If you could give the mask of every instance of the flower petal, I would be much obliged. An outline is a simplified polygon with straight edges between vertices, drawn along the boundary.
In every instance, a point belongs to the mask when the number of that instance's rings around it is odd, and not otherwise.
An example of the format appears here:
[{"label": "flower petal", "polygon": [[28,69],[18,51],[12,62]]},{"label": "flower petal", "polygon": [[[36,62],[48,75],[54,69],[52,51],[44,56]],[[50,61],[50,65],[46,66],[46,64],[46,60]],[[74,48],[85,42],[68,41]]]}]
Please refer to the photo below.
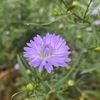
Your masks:
[{"label": "flower petal", "polygon": [[45,64],[45,68],[49,74],[50,72],[51,74],[51,72],[53,69],[52,65],[48,63]]},{"label": "flower petal", "polygon": [[41,63],[39,67],[39,72],[42,72],[43,68],[43,65]]}]

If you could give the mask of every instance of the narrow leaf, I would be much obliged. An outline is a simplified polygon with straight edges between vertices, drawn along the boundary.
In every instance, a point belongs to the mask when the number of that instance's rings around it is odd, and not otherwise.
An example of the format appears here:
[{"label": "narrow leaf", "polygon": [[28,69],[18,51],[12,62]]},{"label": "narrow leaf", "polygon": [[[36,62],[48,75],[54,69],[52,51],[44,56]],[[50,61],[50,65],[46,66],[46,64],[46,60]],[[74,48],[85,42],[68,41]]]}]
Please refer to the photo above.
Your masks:
[{"label": "narrow leaf", "polygon": [[61,88],[62,85],[67,81],[68,81],[69,77],[73,72],[75,67],[74,67],[67,73],[69,74],[67,74],[59,81],[53,86],[49,92],[50,93],[56,91],[60,88]]},{"label": "narrow leaf", "polygon": [[95,64],[91,66],[89,67],[91,68],[86,69],[81,72],[81,74],[89,73],[97,70],[100,69],[100,64]]},{"label": "narrow leaf", "polygon": [[11,99],[22,92],[26,92],[25,91],[22,91],[14,93],[11,97]]},{"label": "narrow leaf", "polygon": [[81,51],[77,56],[77,58],[74,63],[73,66],[69,72],[60,80],[53,86],[49,92],[50,93],[54,92],[61,88],[62,85],[63,87],[63,85],[67,80],[68,82],[69,77],[73,72],[75,70],[76,66],[79,62],[81,58],[81,56],[83,52]]},{"label": "narrow leaf", "polygon": [[20,69],[20,70],[26,82],[30,82],[29,76],[27,75],[25,67],[23,64],[23,63],[20,57],[17,55],[18,65],[19,63]]}]

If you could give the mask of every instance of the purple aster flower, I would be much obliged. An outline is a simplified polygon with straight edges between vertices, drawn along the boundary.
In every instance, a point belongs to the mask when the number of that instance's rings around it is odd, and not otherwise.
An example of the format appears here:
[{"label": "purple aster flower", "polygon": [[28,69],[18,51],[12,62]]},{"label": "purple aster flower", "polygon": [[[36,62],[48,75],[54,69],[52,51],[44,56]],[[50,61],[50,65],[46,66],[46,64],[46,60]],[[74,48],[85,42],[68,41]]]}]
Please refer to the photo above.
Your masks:
[{"label": "purple aster flower", "polygon": [[39,66],[39,71],[40,73],[43,69],[44,68],[46,69],[48,73],[51,73],[52,69],[53,71],[53,66],[57,67],[61,66],[59,67],[65,67],[67,66],[67,62],[71,61],[70,57],[69,59],[68,56],[71,52],[67,50],[69,50],[69,46],[66,45],[66,41],[59,36],[60,35],[51,34],[47,33],[46,36],[45,35],[42,39],[41,36],[37,35],[37,36],[32,39],[34,40],[30,40],[30,43],[27,43],[27,46],[29,47],[24,47],[25,53],[24,51],[24,56],[25,58],[30,60],[29,63],[29,65],[35,67]]},{"label": "purple aster flower", "polygon": [[55,19],[55,17],[52,17],[49,19],[52,23]]},{"label": "purple aster flower", "polygon": [[15,64],[14,67],[15,70],[18,70],[19,68],[19,64]]},{"label": "purple aster flower", "polygon": [[94,9],[91,15],[98,15],[99,13],[98,9]]},{"label": "purple aster flower", "polygon": [[96,20],[92,23],[95,25],[100,25],[100,20]]}]

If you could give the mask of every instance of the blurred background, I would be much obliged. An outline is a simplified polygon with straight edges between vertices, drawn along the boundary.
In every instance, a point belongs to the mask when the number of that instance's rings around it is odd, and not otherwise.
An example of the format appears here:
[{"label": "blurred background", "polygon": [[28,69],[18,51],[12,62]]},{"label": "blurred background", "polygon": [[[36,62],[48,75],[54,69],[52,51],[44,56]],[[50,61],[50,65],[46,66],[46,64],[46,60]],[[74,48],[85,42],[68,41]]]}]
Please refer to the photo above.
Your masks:
[{"label": "blurred background", "polygon": [[[11,96],[15,93],[21,90],[23,90],[25,84],[19,70],[19,66],[17,62],[17,54],[21,54],[22,56],[23,51],[23,47],[27,45],[25,44],[31,39],[38,34],[42,36],[43,36],[48,32],[58,34],[62,36],[62,37],[66,39],[68,45],[70,46],[72,54],[71,55],[72,62],[70,64],[71,67],[73,67],[73,63],[78,59],[77,55],[81,52],[83,53],[80,60],[76,66],[78,66],[74,74],[69,78],[74,81],[76,85],[73,88],[73,90],[69,88],[69,94],[67,95],[70,99],[67,100],[100,100],[100,9],[99,0],[91,0],[91,4],[90,6],[89,4],[89,0],[65,0],[65,3],[69,4],[68,5],[68,9],[66,9],[66,5],[65,5],[60,1],[64,1],[62,0],[0,0],[0,100],[11,100]],[[22,93],[12,99],[15,100],[31,100],[26,98],[28,96],[27,93]],[[78,86],[83,94],[83,95],[79,94],[75,94],[75,91],[77,91],[76,86]],[[58,97],[55,99],[49,99],[52,100],[64,100]],[[81,76],[80,72],[84,72]],[[86,90],[88,92],[83,92]],[[84,95],[88,95],[86,96],[84,98]]]}]

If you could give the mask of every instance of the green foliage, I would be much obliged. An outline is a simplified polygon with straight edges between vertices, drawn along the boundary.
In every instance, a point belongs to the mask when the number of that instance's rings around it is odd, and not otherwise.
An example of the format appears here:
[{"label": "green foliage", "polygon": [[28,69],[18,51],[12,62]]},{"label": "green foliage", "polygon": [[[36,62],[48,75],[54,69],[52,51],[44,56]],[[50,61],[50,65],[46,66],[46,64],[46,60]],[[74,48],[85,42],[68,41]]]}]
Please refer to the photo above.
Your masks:
[{"label": "green foliage", "polygon": [[[19,91],[13,95],[14,100],[69,100],[100,100],[100,44],[100,21],[98,25],[94,23],[96,20],[100,20],[100,1],[98,0],[90,0],[90,3],[88,3],[88,0],[74,0],[76,1],[70,0],[28,0],[1,0],[0,3],[0,73],[3,68],[7,69],[12,68],[17,61],[18,61],[22,75],[17,82],[19,84],[18,87],[23,87],[17,90]],[[23,51],[23,48],[26,44],[31,39],[38,34],[42,35],[43,36],[48,32],[58,34],[62,36],[62,37],[66,39],[67,43],[70,47],[72,52],[70,56],[72,60],[69,64],[71,68],[57,68],[50,74],[48,74],[44,71],[40,74],[37,69],[30,67],[27,62],[21,55]],[[1,92],[5,89],[4,84],[1,85],[0,90]],[[93,14],[93,11],[97,8],[98,10],[98,14]],[[74,84],[71,86],[69,86],[70,81],[71,79]],[[16,60],[16,57],[17,53],[18,55]],[[20,80],[24,79],[24,82]],[[29,85],[29,88],[28,85],[29,84],[31,84],[31,86]],[[30,89],[28,91],[27,87]]]},{"label": "green foliage", "polygon": [[17,57],[19,66],[22,74],[26,82],[30,82],[30,81],[25,68],[20,57],[18,55]]}]

